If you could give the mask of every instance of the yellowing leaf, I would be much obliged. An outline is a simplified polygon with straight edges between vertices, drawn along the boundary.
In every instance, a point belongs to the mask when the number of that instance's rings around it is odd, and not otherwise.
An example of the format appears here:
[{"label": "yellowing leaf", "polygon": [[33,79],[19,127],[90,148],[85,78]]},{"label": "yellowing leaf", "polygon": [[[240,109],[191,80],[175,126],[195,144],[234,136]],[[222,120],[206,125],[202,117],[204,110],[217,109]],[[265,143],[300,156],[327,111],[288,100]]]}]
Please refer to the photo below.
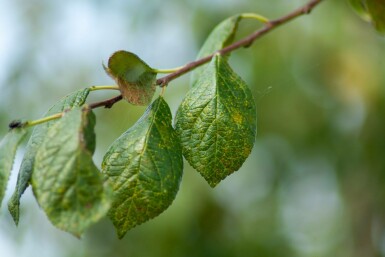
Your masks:
[{"label": "yellowing leaf", "polygon": [[79,108],[75,108],[67,113],[56,123],[49,128],[48,132],[36,154],[35,165],[35,169],[32,175],[32,185],[35,196],[39,204],[44,210],[48,218],[56,227],[69,232],[78,237],[83,233],[85,229],[105,216],[110,206],[110,191],[108,185],[103,182],[103,177],[91,159],[95,146],[95,135],[93,131],[95,124],[95,118],[93,114],[90,110],[83,110]]},{"label": "yellowing leaf", "polygon": [[111,146],[105,156],[102,165],[102,169],[113,188],[114,194],[114,198],[109,216],[117,230],[119,238],[122,238],[128,230],[162,213],[173,201],[178,191],[183,169],[183,163],[182,152],[179,140],[171,124],[172,117],[169,107],[161,96],[148,107],[146,112],[137,123],[118,138]]},{"label": "yellowing leaf", "polygon": [[176,130],[181,140],[184,157],[206,180],[213,188],[216,185],[227,176],[240,168],[250,153],[254,144],[256,133],[256,107],[251,92],[243,80],[236,74],[232,70],[223,56],[216,55],[198,80],[193,88],[189,91],[179,107],[176,117]]},{"label": "yellowing leaf", "polygon": [[108,67],[105,67],[106,72],[113,78],[114,78],[119,87],[123,97],[125,99],[130,103],[137,105],[146,105],[150,103],[153,97],[155,90],[156,72],[135,54],[125,51],[117,51],[109,58]]}]

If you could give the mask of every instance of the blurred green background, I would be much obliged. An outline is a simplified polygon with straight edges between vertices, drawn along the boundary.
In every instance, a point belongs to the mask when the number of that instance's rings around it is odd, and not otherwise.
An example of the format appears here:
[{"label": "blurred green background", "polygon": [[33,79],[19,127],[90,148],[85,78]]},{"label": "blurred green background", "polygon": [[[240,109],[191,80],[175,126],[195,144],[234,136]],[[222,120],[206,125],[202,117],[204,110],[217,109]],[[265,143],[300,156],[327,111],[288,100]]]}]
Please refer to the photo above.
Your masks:
[{"label": "blurred green background", "polygon": [[[14,187],[23,149],[17,155],[15,166],[0,213],[0,257],[26,256],[55,257],[98,256],[247,256],[297,256],[316,257],[325,256],[358,257],[385,256],[385,39],[355,15],[347,2],[334,0],[322,3],[308,16],[300,18],[274,31],[256,42],[252,47],[234,52],[230,61],[233,67],[249,85],[257,102],[258,134],[254,149],[242,168],[213,189],[186,163],[180,191],[172,206],[157,218],[129,231],[123,240],[118,240],[111,222],[105,220],[94,226],[79,240],[53,227],[38,206],[29,188],[22,199],[20,226],[15,227],[6,209],[6,203]],[[171,0],[95,1],[2,0],[0,6],[0,136],[6,133],[8,123],[14,119],[36,119],[64,95],[79,88],[113,83],[100,66],[114,51],[123,49],[136,53],[152,67],[167,68],[182,65],[194,59],[206,36],[216,24],[227,17],[240,12],[256,12],[271,18],[276,18],[307,2],[303,0],[258,0]],[[97,109],[97,149],[94,161],[99,164],[109,144],[136,121],[146,109],[121,102],[109,110]],[[174,113],[189,87],[188,74],[171,83],[165,95]],[[244,21],[240,27],[239,38],[261,26],[257,21]],[[89,102],[113,97],[115,92],[93,92]]]}]

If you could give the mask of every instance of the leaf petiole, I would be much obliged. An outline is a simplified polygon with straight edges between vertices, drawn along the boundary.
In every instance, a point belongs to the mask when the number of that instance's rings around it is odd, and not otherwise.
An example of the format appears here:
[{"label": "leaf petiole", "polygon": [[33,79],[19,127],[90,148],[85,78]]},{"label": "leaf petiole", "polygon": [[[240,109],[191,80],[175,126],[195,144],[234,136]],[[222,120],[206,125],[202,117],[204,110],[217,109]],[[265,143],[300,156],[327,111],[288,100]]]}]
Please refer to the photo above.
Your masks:
[{"label": "leaf petiole", "polygon": [[66,112],[63,112],[59,113],[45,117],[40,119],[29,121],[24,122],[22,125],[22,127],[29,127],[44,123],[55,119],[61,118],[64,114]]},{"label": "leaf petiole", "polygon": [[166,87],[166,86],[162,86],[161,89],[160,97],[161,95],[163,98],[164,94],[165,91]]},{"label": "leaf petiole", "polygon": [[90,91],[105,90],[119,90],[119,87],[116,85],[102,85],[98,86],[93,86],[89,87]]},{"label": "leaf petiole", "polygon": [[178,71],[184,67],[185,66],[181,66],[177,67],[168,69],[157,69],[153,68],[153,70],[152,68],[153,72],[162,74],[173,73]]},{"label": "leaf petiole", "polygon": [[269,19],[261,15],[253,13],[244,13],[240,15],[241,17],[242,18],[247,19],[245,18],[253,19],[257,20],[263,23],[268,23],[270,22]]}]

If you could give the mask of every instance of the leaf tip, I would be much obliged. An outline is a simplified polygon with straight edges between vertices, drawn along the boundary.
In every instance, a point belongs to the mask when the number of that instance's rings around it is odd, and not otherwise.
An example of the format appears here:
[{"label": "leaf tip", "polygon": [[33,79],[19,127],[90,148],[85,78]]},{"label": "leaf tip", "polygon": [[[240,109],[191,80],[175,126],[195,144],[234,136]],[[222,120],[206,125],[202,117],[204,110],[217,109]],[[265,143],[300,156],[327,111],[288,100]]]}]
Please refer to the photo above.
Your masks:
[{"label": "leaf tip", "polygon": [[102,62],[102,66],[107,75],[111,77],[112,79],[113,77],[113,76],[110,71],[108,67],[103,63],[105,62]]},{"label": "leaf tip", "polygon": [[210,181],[206,180],[211,188],[215,188],[219,183],[221,181]]},{"label": "leaf tip", "polygon": [[12,198],[11,199],[8,203],[8,210],[16,226],[18,226],[19,220],[19,204],[13,201]]},{"label": "leaf tip", "polygon": [[121,240],[123,239],[127,232],[126,231],[124,232],[118,230],[117,233],[118,239]]}]

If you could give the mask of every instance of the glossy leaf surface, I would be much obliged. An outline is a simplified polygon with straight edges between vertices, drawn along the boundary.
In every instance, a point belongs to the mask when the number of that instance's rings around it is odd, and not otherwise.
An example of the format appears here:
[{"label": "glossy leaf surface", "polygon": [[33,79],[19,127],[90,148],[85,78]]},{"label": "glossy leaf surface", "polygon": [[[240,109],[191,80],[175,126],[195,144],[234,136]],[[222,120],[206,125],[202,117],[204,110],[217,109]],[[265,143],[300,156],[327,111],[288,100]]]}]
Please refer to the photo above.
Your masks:
[{"label": "glossy leaf surface", "polygon": [[20,143],[26,134],[26,130],[24,129],[15,128],[8,132],[4,138],[0,142],[0,207],[2,202],[6,188],[6,187],[13,164],[16,153],[17,148]]},{"label": "glossy leaf surface", "polygon": [[103,183],[103,177],[93,162],[92,157],[95,147],[95,135],[93,130],[95,125],[95,117],[91,110],[83,110],[79,108],[75,108],[67,113],[55,124],[49,129],[46,136],[36,154],[35,165],[35,169],[32,176],[32,185],[34,193],[39,204],[44,210],[48,218],[55,226],[76,236],[80,236],[86,228],[100,219],[106,214],[110,206],[109,191],[107,184]]},{"label": "glossy leaf surface", "polygon": [[[237,30],[239,22],[241,19],[241,15],[236,15],[226,19],[216,26],[207,38],[205,42],[201,48],[196,59],[200,59],[204,57],[214,53],[219,50],[225,47],[233,42],[235,34]],[[196,68],[192,73],[191,85],[193,86],[204,71],[204,70],[207,65],[203,65],[203,66]]]},{"label": "glossy leaf surface", "polygon": [[155,90],[155,86],[156,74],[151,67],[150,67],[135,54],[125,51],[117,51],[109,58],[108,67],[105,67],[106,72],[113,78],[114,78],[119,87],[124,99],[135,105],[148,105],[152,100]]},{"label": "glossy leaf surface", "polygon": [[224,57],[216,55],[206,69],[193,88],[189,91],[179,107],[176,118],[176,130],[181,139],[183,153],[188,162],[201,174],[212,187],[216,185],[227,176],[240,168],[250,153],[254,144],[256,133],[256,107],[250,90],[245,83],[231,68]]},{"label": "glossy leaf surface", "polygon": [[111,146],[105,156],[102,165],[102,169],[111,185],[113,186],[114,198],[109,216],[117,230],[119,238],[123,237],[129,229],[159,215],[171,204],[175,197],[178,190],[183,170],[183,163],[182,152],[179,140],[171,124],[172,117],[169,107],[161,96],[149,106],[146,112],[137,123],[118,138]]},{"label": "glossy leaf surface", "polygon": [[[34,128],[34,129],[27,145],[24,157],[22,161],[18,176],[15,190],[8,204],[8,208],[17,226],[19,219],[19,213],[20,199],[25,190],[29,186],[30,179],[34,169],[34,165],[36,153],[43,141],[49,128],[59,120],[53,120],[39,125]],[[83,105],[90,91],[88,88],[79,90],[68,95],[61,99],[58,103],[51,107],[44,117],[59,113],[70,108]]]}]

